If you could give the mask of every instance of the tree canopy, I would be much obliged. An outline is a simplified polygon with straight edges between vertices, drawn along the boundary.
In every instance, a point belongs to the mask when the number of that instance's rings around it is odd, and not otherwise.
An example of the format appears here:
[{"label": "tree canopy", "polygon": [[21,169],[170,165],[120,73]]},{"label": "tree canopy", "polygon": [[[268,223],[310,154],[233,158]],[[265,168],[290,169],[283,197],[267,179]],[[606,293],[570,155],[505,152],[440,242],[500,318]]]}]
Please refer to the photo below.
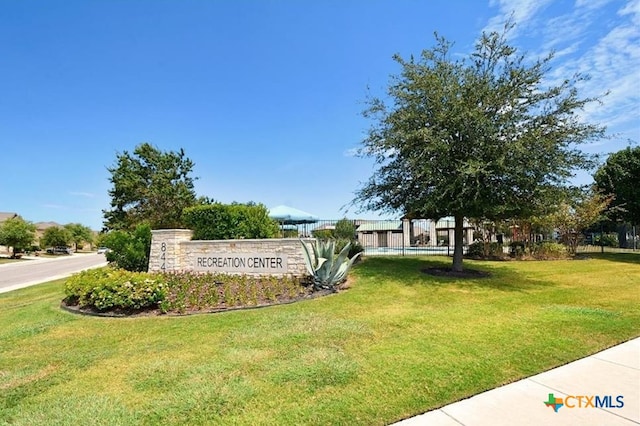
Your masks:
[{"label": "tree canopy", "polygon": [[377,166],[373,176],[358,189],[353,202],[365,210],[378,210],[410,216],[436,219],[448,216],[455,217],[455,242],[453,270],[462,271],[463,218],[468,217],[494,219],[515,218],[544,213],[545,207],[558,204],[561,191],[576,170],[590,166],[590,158],[577,148],[579,144],[604,137],[605,128],[583,122],[577,113],[587,104],[598,99],[579,97],[575,84],[586,78],[579,75],[555,83],[547,76],[553,55],[532,61],[507,42],[506,36],[513,25],[508,23],[503,32],[483,33],[471,54],[463,58],[451,54],[452,43],[437,35],[435,47],[423,51],[419,58],[406,60],[395,54],[394,59],[401,67],[400,75],[393,76],[388,89],[388,100],[375,97],[370,98],[364,116],[372,120],[373,124],[364,140],[361,155],[374,158]]},{"label": "tree canopy", "polygon": [[35,225],[18,216],[7,220],[0,225],[0,245],[4,245],[13,249],[13,255],[18,252],[30,248],[34,242],[36,229]]},{"label": "tree canopy", "polygon": [[103,211],[105,220],[104,224],[105,230],[133,230],[139,223],[147,223],[154,229],[178,228],[182,226],[181,217],[183,208],[196,204],[196,196],[191,175],[194,164],[185,154],[184,150],[164,152],[148,143],[137,145],[132,154],[126,151],[117,155],[116,164],[108,169],[111,174],[110,181],[113,185],[109,192],[111,199],[111,209]]},{"label": "tree canopy", "polygon": [[73,236],[71,232],[65,227],[56,226],[52,226],[45,229],[43,235],[40,240],[41,247],[50,247],[63,246],[65,247],[71,244],[73,240]]},{"label": "tree canopy", "polygon": [[92,243],[94,238],[93,231],[88,227],[79,223],[70,223],[63,226],[69,231],[71,236],[71,240],[75,245],[77,250],[79,245],[85,242],[88,243]]},{"label": "tree canopy", "polygon": [[627,148],[611,154],[606,161],[596,172],[594,176],[594,181],[599,192],[605,195],[613,195],[614,198],[611,204],[610,215],[611,219],[640,225],[640,146]]}]

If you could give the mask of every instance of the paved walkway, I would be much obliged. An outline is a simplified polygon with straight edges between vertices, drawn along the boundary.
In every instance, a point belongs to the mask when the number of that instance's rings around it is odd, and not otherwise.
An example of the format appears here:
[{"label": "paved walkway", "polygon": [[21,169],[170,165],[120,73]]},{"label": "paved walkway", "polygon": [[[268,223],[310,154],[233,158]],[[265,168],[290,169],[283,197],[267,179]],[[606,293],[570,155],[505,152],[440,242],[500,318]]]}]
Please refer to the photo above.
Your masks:
[{"label": "paved walkway", "polygon": [[[398,426],[412,426],[427,425],[431,426],[538,425],[622,425],[631,426],[640,424],[640,337],[555,369],[476,395],[469,398],[394,424]],[[546,405],[550,397],[564,404],[555,411],[553,406]]]}]

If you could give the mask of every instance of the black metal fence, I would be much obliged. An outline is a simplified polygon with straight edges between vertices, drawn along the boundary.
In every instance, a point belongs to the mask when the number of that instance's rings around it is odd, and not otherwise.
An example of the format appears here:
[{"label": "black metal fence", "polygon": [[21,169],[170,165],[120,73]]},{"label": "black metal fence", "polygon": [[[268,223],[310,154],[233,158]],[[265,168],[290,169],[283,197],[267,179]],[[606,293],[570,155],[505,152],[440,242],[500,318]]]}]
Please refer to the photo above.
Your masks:
[{"label": "black metal fence", "polygon": [[[282,226],[283,237],[308,237],[346,239],[358,242],[367,256],[384,255],[416,256],[421,255],[439,255],[452,256],[454,249],[454,221],[445,219],[434,221],[426,219],[402,220],[379,220],[342,219],[338,220],[320,220],[313,223]],[[619,248],[618,240],[610,233],[588,233],[584,235],[583,242],[578,246],[577,253],[602,252],[626,252],[640,249],[640,239],[634,227],[626,237],[625,242],[626,248]],[[548,241],[546,236],[538,235],[521,235],[515,231],[505,234],[495,233],[490,239],[506,246],[505,250],[509,250],[508,241],[519,241],[523,238],[530,238],[530,241]],[[463,251],[466,255],[469,245],[484,231],[473,224],[465,222],[463,228]]]},{"label": "black metal fence", "polygon": [[[453,255],[453,239],[454,222],[447,220],[432,221],[424,219],[412,220],[376,220],[343,219],[339,220],[321,220],[314,223],[295,225],[286,225],[282,226],[283,236],[346,239],[355,241],[360,245],[367,256],[384,255],[416,256],[421,255]],[[473,228],[466,223],[465,229],[464,248],[465,254],[469,243],[473,240]]]}]

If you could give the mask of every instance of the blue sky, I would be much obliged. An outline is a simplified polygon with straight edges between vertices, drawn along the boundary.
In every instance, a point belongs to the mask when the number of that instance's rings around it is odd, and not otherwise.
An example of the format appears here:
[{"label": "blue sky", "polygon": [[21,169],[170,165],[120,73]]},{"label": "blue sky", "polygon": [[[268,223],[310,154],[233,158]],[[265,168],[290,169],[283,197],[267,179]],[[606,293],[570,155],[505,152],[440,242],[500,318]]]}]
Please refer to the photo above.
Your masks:
[{"label": "blue sky", "polygon": [[[602,105],[594,105],[582,113],[586,119],[607,125],[613,138],[582,147],[586,152],[607,154],[626,147],[629,139],[640,142],[640,0],[472,0],[428,1],[406,0],[327,0],[323,1],[263,0],[102,0],[7,0],[0,2],[0,211],[17,212],[29,221],[79,222],[99,231],[102,225],[102,210],[109,207],[109,167],[115,163],[116,154],[146,141],[165,151],[183,148],[195,164],[196,192],[223,202],[260,202],[269,207],[286,204],[330,220],[347,217],[380,218],[375,212],[357,213],[355,208],[343,209],[354,197],[354,191],[373,174],[373,162],[353,155],[370,124],[361,115],[367,94],[384,95],[390,75],[400,71],[391,57],[395,52],[407,57],[433,45],[434,30],[455,43],[455,54],[467,55],[481,31],[499,28],[511,13],[518,25],[510,40],[534,59],[553,49],[557,52],[549,78],[558,79],[583,71],[593,78],[578,89],[587,97],[611,90]],[[589,175],[577,176],[579,183],[589,183]]]}]

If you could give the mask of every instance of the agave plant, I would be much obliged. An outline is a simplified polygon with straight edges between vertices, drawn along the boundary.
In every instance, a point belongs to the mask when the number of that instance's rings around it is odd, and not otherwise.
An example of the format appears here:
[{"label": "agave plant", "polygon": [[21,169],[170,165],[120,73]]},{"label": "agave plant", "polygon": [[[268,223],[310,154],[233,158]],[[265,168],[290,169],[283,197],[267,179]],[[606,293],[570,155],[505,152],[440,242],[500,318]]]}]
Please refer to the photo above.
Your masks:
[{"label": "agave plant", "polygon": [[349,260],[348,255],[351,243],[348,243],[340,252],[336,257],[335,252],[335,240],[330,240],[322,241],[317,238],[311,246],[313,250],[313,256],[310,252],[306,244],[301,240],[305,255],[305,262],[307,270],[313,279],[314,289],[328,289],[336,291],[339,284],[346,280],[347,274],[350,268],[361,253],[358,253]]}]

